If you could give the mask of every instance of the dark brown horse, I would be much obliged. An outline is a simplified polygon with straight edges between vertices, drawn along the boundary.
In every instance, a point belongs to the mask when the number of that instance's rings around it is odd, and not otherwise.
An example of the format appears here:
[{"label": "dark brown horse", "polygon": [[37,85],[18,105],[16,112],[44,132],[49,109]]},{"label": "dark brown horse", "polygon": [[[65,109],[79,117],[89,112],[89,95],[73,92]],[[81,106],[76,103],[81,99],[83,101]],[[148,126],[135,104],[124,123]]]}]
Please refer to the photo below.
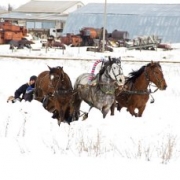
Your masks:
[{"label": "dark brown horse", "polygon": [[53,113],[53,118],[57,118],[59,126],[62,121],[67,121],[69,124],[71,120],[71,115],[72,111],[71,107],[71,103],[73,96],[73,89],[71,81],[68,75],[64,72],[63,67],[54,67],[52,68],[48,66],[49,70],[50,71],[45,71],[39,74],[39,75],[36,81],[35,90],[35,99],[43,103],[44,108]]},{"label": "dark brown horse", "polygon": [[[163,73],[161,66],[159,62],[155,62],[151,61],[153,62],[147,64],[147,65],[141,67],[139,70],[130,72],[128,77],[127,77],[125,85],[125,89],[121,92],[115,92],[117,93],[116,98],[117,104],[117,110],[119,110],[120,111],[122,107],[126,107],[127,109],[131,115],[137,117],[141,117],[146,106],[150,94],[154,92],[147,88],[150,87],[151,82],[155,84],[159,90],[165,90],[167,87],[166,81],[165,81]],[[115,115],[114,114],[115,102],[111,108],[111,115]],[[136,114],[135,109],[139,109],[137,113]]]}]

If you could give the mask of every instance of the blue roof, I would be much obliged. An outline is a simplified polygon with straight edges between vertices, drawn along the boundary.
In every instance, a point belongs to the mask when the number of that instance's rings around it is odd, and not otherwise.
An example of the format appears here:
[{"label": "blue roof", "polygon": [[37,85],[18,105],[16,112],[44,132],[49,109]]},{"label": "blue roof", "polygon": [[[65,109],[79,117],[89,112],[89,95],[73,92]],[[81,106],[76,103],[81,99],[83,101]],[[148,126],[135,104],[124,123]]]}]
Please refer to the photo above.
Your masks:
[{"label": "blue roof", "polygon": [[[133,38],[137,36],[148,35],[156,35],[162,38],[162,42],[180,42],[180,4],[125,4],[115,3],[111,4],[107,3],[106,27],[109,33],[116,29],[129,32],[130,38]],[[70,14],[67,20],[63,33],[73,33],[78,34],[80,29],[84,27],[89,27],[100,28],[104,26],[104,3],[90,3],[74,12]]]},{"label": "blue roof", "polygon": [[[168,15],[174,16],[178,16],[180,12],[180,4],[136,4],[129,4],[111,3],[107,3],[107,8],[106,10],[108,14],[112,14],[127,15],[146,15],[165,16],[170,16]],[[79,13],[90,14],[100,14],[104,13],[104,4],[102,3],[91,3],[81,8],[74,12],[72,13],[75,14]]]}]

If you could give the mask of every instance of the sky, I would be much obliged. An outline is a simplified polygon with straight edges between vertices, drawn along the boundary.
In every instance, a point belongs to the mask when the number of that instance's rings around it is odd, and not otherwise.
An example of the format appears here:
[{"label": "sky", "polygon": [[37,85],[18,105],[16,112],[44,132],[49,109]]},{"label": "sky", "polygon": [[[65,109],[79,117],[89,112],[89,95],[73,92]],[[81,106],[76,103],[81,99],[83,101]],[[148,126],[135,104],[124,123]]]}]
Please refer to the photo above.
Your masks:
[{"label": "sky", "polygon": [[[166,0],[161,1],[163,0],[156,1],[158,0],[122,0],[118,2],[121,3],[158,3],[162,4],[161,3],[165,4],[168,3],[166,4],[180,3],[180,1],[178,0],[170,0],[172,1]],[[10,4],[15,8],[16,8],[30,1],[31,0],[20,0],[16,1],[12,0],[1,0],[1,1],[0,5],[5,7],[9,6],[7,5]],[[93,0],[82,0],[81,2],[85,3],[83,4],[94,3],[105,3],[105,0],[97,0],[99,1]],[[116,3],[119,1],[115,0],[106,0],[107,3]],[[74,1],[76,0],[72,0]]]},{"label": "sky", "polygon": [[[37,42],[33,46],[33,52],[28,49],[18,50],[13,52],[9,49],[9,45],[0,45],[0,77],[3,77],[0,89],[0,160],[0,179],[5,180],[10,180],[14,179],[23,180],[37,180],[41,179],[46,180],[58,180],[60,179],[71,180],[75,178],[79,180],[90,179],[108,180],[111,179],[136,180],[143,179],[148,180],[157,179],[170,180],[168,179],[180,180],[180,173],[179,169],[180,161],[180,123],[179,119],[180,93],[179,79],[180,75],[180,47],[176,45],[177,49],[170,51],[139,51],[133,50],[129,51],[124,48],[114,48],[114,52],[104,54],[100,53],[86,52],[86,48],[77,48],[67,47],[65,51],[57,49],[50,49],[47,53],[44,49],[40,49],[41,44]],[[88,119],[84,122],[80,117],[79,121],[73,122],[69,125],[63,122],[59,128],[56,120],[51,118],[52,114],[48,112],[43,108],[41,103],[34,100],[31,103],[27,102],[7,103],[6,100],[19,86],[28,81],[31,75],[39,75],[43,70],[48,70],[47,65],[52,67],[59,66],[63,66],[64,71],[69,75],[73,84],[78,76],[85,72],[91,72],[94,62],[98,59],[110,55],[115,58],[121,56],[124,75],[128,75],[132,70],[136,70],[150,62],[151,60],[160,61],[166,82],[168,86],[165,91],[158,91],[152,95],[156,101],[152,104],[148,101],[142,118],[138,118],[132,117],[124,108],[120,112],[116,111],[114,116],[107,115],[104,120],[100,111],[94,108],[90,111]],[[86,111],[90,108],[86,103],[82,103],[81,110]],[[94,73],[98,72],[98,65]],[[23,59],[17,58],[20,56],[24,57]],[[91,62],[86,60],[91,58]]]}]

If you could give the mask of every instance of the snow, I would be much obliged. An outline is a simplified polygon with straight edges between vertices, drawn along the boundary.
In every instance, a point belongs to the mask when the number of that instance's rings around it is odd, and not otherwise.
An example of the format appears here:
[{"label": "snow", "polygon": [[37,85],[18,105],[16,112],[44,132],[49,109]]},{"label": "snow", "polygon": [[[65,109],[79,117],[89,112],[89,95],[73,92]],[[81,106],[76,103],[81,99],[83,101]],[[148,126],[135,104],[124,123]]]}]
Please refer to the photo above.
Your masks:
[{"label": "snow", "polygon": [[[179,84],[180,70],[180,52],[179,45],[172,45],[175,49],[171,51],[144,51],[128,50],[124,48],[115,48],[113,53],[106,52],[102,53],[86,52],[86,48],[76,48],[68,47],[64,52],[59,49],[50,49],[47,53],[45,49],[40,49],[41,45],[37,42],[31,51],[29,49],[19,50],[12,52],[7,45],[0,45],[0,75],[1,79],[0,96],[0,107],[1,111],[0,120],[0,179],[5,180],[18,179],[37,180],[41,179],[48,180],[52,179],[55,180],[63,179],[68,180],[76,179],[80,180],[85,179],[99,179],[107,180],[111,179],[136,180],[143,179],[148,180],[157,179],[170,180],[168,179],[180,180],[179,166],[180,162],[180,135],[179,126],[180,88]],[[37,75],[43,71],[48,69],[47,65],[52,66],[63,66],[64,70],[70,77],[73,83],[78,76],[85,72],[91,72],[92,67],[95,60],[108,55],[115,56],[121,56],[123,69],[125,75],[134,70],[138,69],[152,60],[156,61],[160,61],[168,87],[165,91],[158,91],[152,95],[156,101],[152,104],[148,100],[147,105],[142,118],[138,118],[132,117],[124,108],[120,112],[116,111],[114,116],[107,115],[104,120],[100,111],[94,108],[90,111],[88,119],[84,121],[80,120],[70,124],[62,123],[59,128],[56,120],[51,118],[52,114],[48,112],[43,108],[41,103],[34,100],[31,103],[27,102],[7,103],[6,100],[22,84],[28,81],[31,75]],[[87,104],[83,103],[81,109],[87,112],[89,108]]]}]

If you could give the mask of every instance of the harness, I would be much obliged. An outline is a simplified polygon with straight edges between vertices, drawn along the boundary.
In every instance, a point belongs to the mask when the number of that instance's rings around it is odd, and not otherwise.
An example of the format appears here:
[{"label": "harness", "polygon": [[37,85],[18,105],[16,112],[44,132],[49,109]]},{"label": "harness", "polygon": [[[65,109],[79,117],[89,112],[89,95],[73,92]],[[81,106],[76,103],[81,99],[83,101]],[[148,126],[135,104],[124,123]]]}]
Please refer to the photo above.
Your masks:
[{"label": "harness", "polygon": [[[144,74],[145,74],[146,81],[148,81],[148,86],[149,88],[145,90],[125,90],[127,89],[123,90],[123,94],[134,95],[150,95],[152,99],[151,102],[152,103],[154,103],[154,99],[152,95],[151,94],[156,92],[159,88],[157,87],[153,92],[150,87],[151,86],[152,86],[150,83],[150,79],[146,69],[145,70]],[[162,81],[161,81],[156,77],[154,71],[153,73],[158,82],[159,85]],[[130,96],[127,100],[127,105],[130,100],[132,96]],[[131,87],[130,89],[133,89],[133,84],[132,82]]]},{"label": "harness", "polygon": [[[146,81],[148,81],[148,83],[149,89],[145,90],[124,90],[123,93],[130,94],[145,95],[154,93],[158,90],[158,86],[153,92],[150,88],[151,84],[150,83],[150,79],[146,70],[145,70],[144,74],[145,72]],[[162,82],[163,81],[161,81],[157,78],[155,79],[157,79],[159,84]],[[133,82],[132,84],[130,89],[133,89]]]}]

